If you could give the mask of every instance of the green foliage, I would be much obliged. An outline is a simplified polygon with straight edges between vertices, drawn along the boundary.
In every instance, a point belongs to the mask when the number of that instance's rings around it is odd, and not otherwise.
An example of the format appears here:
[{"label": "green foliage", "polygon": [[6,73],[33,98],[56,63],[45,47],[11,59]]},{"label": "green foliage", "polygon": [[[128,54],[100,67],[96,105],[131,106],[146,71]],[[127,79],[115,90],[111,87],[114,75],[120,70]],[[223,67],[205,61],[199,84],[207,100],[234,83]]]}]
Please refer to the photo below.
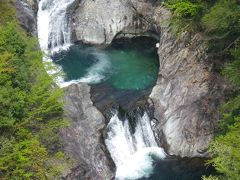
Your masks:
[{"label": "green foliage", "polygon": [[174,2],[170,2],[168,6],[173,13],[174,16],[179,16],[183,18],[191,18],[195,17],[200,14],[200,13],[202,9],[202,8],[199,4],[193,3],[189,1],[185,1],[179,0]]},{"label": "green foliage", "polygon": [[215,176],[209,175],[211,176],[206,177],[208,176],[204,176],[203,175],[202,180],[219,180],[219,178]]},{"label": "green foliage", "polygon": [[209,36],[209,48],[210,50],[220,54],[221,55],[228,53],[228,51],[240,37],[240,5],[238,1],[236,0],[218,0],[215,5],[212,6],[207,13],[203,16],[202,21],[203,26],[205,30],[206,35]]},{"label": "green foliage", "polygon": [[211,145],[209,151],[213,156],[213,159],[208,162],[212,164],[213,164],[217,171],[223,174],[228,179],[233,179],[236,177],[240,177],[240,116],[236,117],[238,118],[234,117],[235,121],[233,125],[229,125],[228,127],[228,131],[225,135],[221,135],[217,137]]},{"label": "green foliage", "polygon": [[47,161],[47,150],[43,147],[42,146],[37,139],[33,138],[32,139],[13,144],[8,150],[3,153],[1,158],[0,159],[0,169],[1,171],[7,178],[12,179],[46,179],[44,174],[48,171],[47,170],[45,166],[45,162]]},{"label": "green foliage", "polygon": [[[28,36],[19,26],[15,19],[15,12],[8,0],[0,0],[0,8],[1,12],[0,23],[0,179],[46,179],[46,176],[52,173],[59,174],[59,170],[47,163],[53,156],[62,160],[63,157],[53,155],[61,150],[61,142],[58,135],[58,129],[67,125],[63,117],[62,101],[60,102],[62,95],[62,90],[55,86],[52,79],[46,72],[42,63],[42,55],[38,48],[37,40]],[[57,166],[55,162],[54,166]]]},{"label": "green foliage", "polygon": [[14,15],[15,17],[15,11],[13,7],[8,5],[10,4],[9,3],[12,1],[8,0],[0,0],[0,10],[1,14],[0,19],[0,24],[3,25],[7,22],[10,22],[15,20]]},{"label": "green foliage", "polygon": [[236,47],[236,48],[231,49],[231,52],[230,50],[232,57],[233,55],[234,61],[230,63],[228,63],[226,64],[224,69],[223,70],[223,75],[225,75],[231,82],[237,86],[240,86],[240,47]]},{"label": "green foliage", "polygon": [[196,22],[199,22],[203,11],[204,9],[203,3],[198,1],[182,0],[167,0],[165,4],[167,8],[169,8],[173,15],[171,23],[172,23],[172,28],[173,32],[179,35],[185,31],[192,32],[193,32],[197,29],[198,29],[199,24]]},{"label": "green foliage", "polygon": [[203,16],[202,21],[207,29],[209,31],[219,33],[217,34],[224,33],[230,30],[232,31],[234,29],[239,28],[240,8],[239,3],[238,5],[237,0],[220,0]]},{"label": "green foliage", "polygon": [[211,1],[199,0],[167,0],[165,4],[171,11],[173,15],[172,20],[172,24],[173,30],[176,34],[180,34],[186,31],[191,33],[200,32],[208,39],[209,51],[214,52],[219,55],[223,55],[227,53],[237,39],[239,39],[240,33],[240,5],[239,1],[235,0],[215,0]]},{"label": "green foliage", "polygon": [[[230,101],[225,104],[224,105],[221,110],[223,117],[219,129],[218,133],[211,145],[209,151],[213,157],[208,163],[213,165],[219,173],[224,174],[219,179],[235,179],[236,177],[240,177],[240,96],[238,92],[237,95]],[[234,60],[230,63],[226,64],[225,69],[224,67],[223,73],[236,87],[240,87],[240,64],[239,66],[240,57],[239,59],[240,50],[238,46],[231,50]]]}]

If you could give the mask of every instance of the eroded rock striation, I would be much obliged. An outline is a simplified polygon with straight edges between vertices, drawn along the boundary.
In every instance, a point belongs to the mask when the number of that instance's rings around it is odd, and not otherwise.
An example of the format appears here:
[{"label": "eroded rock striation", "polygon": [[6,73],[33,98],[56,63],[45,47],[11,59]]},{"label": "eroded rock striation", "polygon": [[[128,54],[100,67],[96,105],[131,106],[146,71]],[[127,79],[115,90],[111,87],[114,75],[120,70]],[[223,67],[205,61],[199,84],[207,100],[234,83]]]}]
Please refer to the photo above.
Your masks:
[{"label": "eroded rock striation", "polygon": [[[219,105],[223,103],[226,90],[228,87],[218,74],[213,72],[212,68],[212,64],[206,52],[206,46],[201,35],[197,34],[191,37],[188,33],[183,33],[182,36],[177,39],[172,33],[171,28],[168,23],[162,24],[164,23],[158,22],[161,27],[161,34],[159,48],[158,50],[160,66],[157,83],[154,87],[150,96],[155,110],[154,115],[154,124],[153,129],[155,133],[155,137],[158,139],[159,145],[164,146],[168,153],[172,155],[177,155],[183,157],[204,157],[208,155],[206,151],[214,133],[214,129],[219,118],[219,113],[218,111]],[[167,20],[171,15],[165,10],[159,7],[159,12],[163,13],[162,20],[164,22],[168,22]]]},{"label": "eroded rock striation", "polygon": [[112,162],[110,158],[108,160],[108,153],[104,144],[102,135],[102,131],[105,126],[104,118],[102,114],[94,107],[92,102],[90,98],[90,88],[87,84],[83,83],[69,85],[65,90],[65,94],[64,107],[66,114],[66,118],[70,120],[70,127],[66,128],[61,131],[61,136],[64,142],[64,149],[67,154],[75,161],[75,168],[73,168],[72,173],[68,174],[67,179],[94,179],[99,180],[112,179],[114,175],[114,164],[110,163]]},{"label": "eroded rock striation", "polygon": [[[81,41],[92,44],[110,44],[113,39],[120,37],[149,36],[153,36],[160,40],[158,52],[160,65],[158,80],[150,95],[149,101],[154,110],[152,123],[154,132],[159,145],[164,147],[169,154],[185,157],[207,156],[206,149],[213,136],[215,124],[219,118],[218,108],[224,99],[225,92],[227,88],[219,76],[212,71],[212,67],[210,59],[206,53],[206,48],[201,35],[197,34],[191,37],[186,32],[180,37],[175,37],[171,30],[169,23],[171,16],[168,10],[160,6],[160,1],[150,0],[116,0],[112,1],[106,0],[77,0],[74,4],[68,11],[73,37],[73,41]],[[97,179],[112,179],[113,173],[111,161],[108,157],[108,153],[103,143],[102,132],[105,126],[103,116],[93,105],[90,98],[90,88],[85,84],[70,85],[66,90],[65,102],[66,100],[65,109],[67,116],[71,121],[71,125],[61,133],[65,143],[65,151],[77,161],[76,169],[81,169],[78,174],[70,174],[68,178],[73,179],[78,176],[87,178],[94,177]],[[18,0],[16,6],[18,10],[18,17],[23,27],[29,30],[32,34],[36,34],[36,7],[34,2],[31,6],[27,0]]]}]

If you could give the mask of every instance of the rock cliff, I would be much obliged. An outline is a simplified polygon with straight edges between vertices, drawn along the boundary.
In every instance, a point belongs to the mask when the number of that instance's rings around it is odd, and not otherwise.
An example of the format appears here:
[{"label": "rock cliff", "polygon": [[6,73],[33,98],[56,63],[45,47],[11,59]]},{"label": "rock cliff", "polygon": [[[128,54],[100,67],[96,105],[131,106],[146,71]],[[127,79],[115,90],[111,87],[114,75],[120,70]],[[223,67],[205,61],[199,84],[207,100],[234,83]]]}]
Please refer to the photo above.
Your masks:
[{"label": "rock cliff", "polygon": [[151,93],[150,98],[151,106],[154,107],[153,128],[156,137],[160,146],[164,146],[168,153],[172,155],[176,155],[184,157],[207,156],[206,150],[213,135],[216,123],[219,118],[218,108],[224,99],[226,87],[219,76],[211,70],[212,65],[210,59],[207,55],[205,45],[201,35],[197,34],[192,37],[187,33],[182,34],[179,38],[175,37],[171,30],[169,23],[171,16],[168,10],[161,6],[159,1],[141,0],[114,0],[116,1],[101,0],[89,1],[86,0],[79,3],[72,20],[73,24],[73,30],[76,35],[76,40],[94,44],[109,44],[115,38],[121,36],[132,37],[130,36],[148,35],[152,36],[157,33],[160,40],[159,49],[158,51],[160,64],[158,80]]},{"label": "rock cliff", "polygon": [[61,131],[61,136],[64,142],[64,149],[67,154],[75,161],[75,167],[72,172],[66,178],[71,180],[76,179],[91,179],[102,180],[109,179],[113,178],[114,174],[114,165],[111,160],[107,155],[108,153],[105,147],[103,139],[102,132],[105,126],[104,118],[102,114],[94,107],[92,102],[90,98],[90,87],[86,84],[81,83],[68,86],[65,90],[65,94],[64,107],[66,114],[66,118],[70,120],[70,126],[66,128]]},{"label": "rock cliff", "polygon": [[[161,25],[162,24],[159,20],[161,27],[161,34],[158,52],[160,65],[157,83],[154,87],[150,96],[155,110],[154,114],[155,124],[153,129],[160,145],[164,146],[168,153],[172,155],[176,155],[184,157],[195,157],[208,156],[206,151],[210,141],[212,139],[219,115],[218,109],[220,104],[224,101],[227,86],[220,77],[220,76],[212,71],[212,65],[209,57],[207,56],[205,44],[201,35],[197,34],[192,37],[187,33],[183,33],[181,37],[177,38],[172,34],[171,29],[168,23]],[[165,12],[163,16],[170,19],[170,15],[166,16],[167,14],[166,10],[160,8],[159,12]],[[167,22],[166,19],[162,19],[163,21]]]},{"label": "rock cliff", "polygon": [[[207,156],[206,150],[213,135],[215,124],[219,118],[217,109],[224,99],[226,87],[219,76],[212,71],[212,65],[210,59],[206,53],[206,48],[201,35],[197,34],[191,37],[186,33],[177,38],[172,33],[169,23],[171,16],[168,10],[160,6],[160,1],[154,0],[116,0],[112,1],[108,0],[76,0],[73,7],[68,13],[71,20],[71,27],[74,35],[72,40],[95,44],[110,44],[113,39],[120,37],[147,36],[153,36],[160,40],[158,52],[160,65],[158,80],[151,93],[149,101],[154,110],[154,116],[152,122],[154,132],[159,145],[164,146],[169,154],[189,157],[200,156]],[[65,143],[65,149],[70,155],[80,163],[77,168],[83,169],[82,174],[86,177],[107,178],[112,178],[112,170],[110,169],[109,160],[106,155],[105,147],[101,142],[101,131],[104,127],[104,119],[102,115],[92,104],[89,93],[89,87],[83,83],[79,85],[73,85],[67,88],[65,98],[66,102],[65,109],[72,122],[71,126],[62,133]],[[27,0],[18,0],[16,6],[18,10],[18,17],[23,27],[26,27],[32,34],[36,33],[35,5],[31,5]]]},{"label": "rock cliff", "polygon": [[72,29],[74,33],[74,41],[82,41],[86,43],[95,44],[110,44],[115,37],[119,35],[129,37],[141,35],[151,35],[154,30],[154,27],[150,27],[148,22],[136,8],[141,6],[141,10],[151,13],[149,6],[151,7],[152,3],[150,1],[146,2],[148,3],[139,1],[133,2],[130,0],[116,0],[112,1],[106,0],[85,0],[78,3],[72,17]]}]

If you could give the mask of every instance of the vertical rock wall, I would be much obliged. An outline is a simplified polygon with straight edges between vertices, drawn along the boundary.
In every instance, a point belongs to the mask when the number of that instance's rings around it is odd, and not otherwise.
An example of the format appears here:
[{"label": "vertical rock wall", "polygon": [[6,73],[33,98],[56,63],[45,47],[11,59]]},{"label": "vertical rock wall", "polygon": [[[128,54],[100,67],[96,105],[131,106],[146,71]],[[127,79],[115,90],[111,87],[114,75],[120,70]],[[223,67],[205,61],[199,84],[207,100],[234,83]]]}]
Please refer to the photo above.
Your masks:
[{"label": "vertical rock wall", "polygon": [[173,34],[169,25],[168,20],[171,16],[166,10],[161,8],[155,12],[159,12],[156,19],[161,27],[160,45],[158,50],[160,66],[158,78],[156,86],[154,87],[150,96],[152,104],[155,110],[154,117],[154,131],[160,145],[165,147],[169,154],[185,157],[208,156],[206,151],[214,133],[214,129],[216,126],[219,116],[218,108],[223,101],[227,86],[220,76],[212,71],[212,65],[206,51],[206,46],[201,35],[197,34],[191,37],[188,33],[183,33],[181,37],[176,38]]},{"label": "vertical rock wall", "polygon": [[[154,113],[153,128],[159,145],[164,146],[170,154],[189,157],[198,156],[206,156],[206,149],[213,135],[215,125],[218,119],[218,108],[224,99],[225,91],[227,87],[218,75],[212,72],[210,60],[206,53],[206,48],[201,36],[197,34],[191,38],[187,33],[177,39],[172,33],[169,24],[170,14],[165,8],[161,7],[159,1],[135,0],[86,0],[76,1],[74,8],[69,11],[69,16],[71,20],[73,33],[75,34],[74,40],[95,44],[109,44],[114,38],[120,34],[130,34],[134,36],[142,35],[147,32],[153,30],[159,33],[160,39],[160,46],[158,51],[160,64],[159,74],[157,83],[150,96],[152,108],[154,107]],[[96,154],[89,154],[86,156],[84,148],[87,149],[88,145],[84,144],[82,151],[72,151],[74,143],[84,143],[85,139],[76,139],[78,136],[77,132],[81,130],[75,127],[93,123],[92,129],[96,128],[99,134],[99,127],[103,128],[101,115],[99,114],[101,126],[96,125],[94,120],[90,118],[92,112],[79,104],[85,98],[80,94],[86,92],[76,85],[69,89],[66,97],[71,103],[65,107],[73,114],[69,115],[70,119],[78,119],[73,121],[72,129],[68,129],[63,136],[67,142],[66,147],[68,151],[77,156],[88,157],[81,159],[91,166],[95,160],[87,163],[87,159],[92,159]],[[36,36],[36,12],[37,10],[36,1],[18,0],[16,2],[18,17],[23,27]],[[104,152],[94,152],[102,154],[104,161],[103,166],[108,167]],[[111,177],[111,170],[103,170],[107,177]],[[89,152],[91,148],[99,143],[91,141]],[[75,111],[79,113],[79,117],[72,117]],[[101,170],[96,168],[93,172],[97,175]],[[71,140],[76,142],[70,144]],[[89,118],[89,122],[85,120]]]},{"label": "vertical rock wall", "polygon": [[[131,0],[116,0],[112,1],[108,0],[83,0],[78,3],[75,8],[74,14],[72,17],[72,28],[75,35],[75,41],[82,41],[86,43],[95,44],[110,44],[115,36],[121,33],[121,35],[134,36],[144,34],[149,30],[148,23],[138,12],[135,6]],[[140,4],[141,7],[146,7],[141,9],[146,12],[150,10],[148,7],[149,3]],[[142,1],[136,2],[138,3]]]}]

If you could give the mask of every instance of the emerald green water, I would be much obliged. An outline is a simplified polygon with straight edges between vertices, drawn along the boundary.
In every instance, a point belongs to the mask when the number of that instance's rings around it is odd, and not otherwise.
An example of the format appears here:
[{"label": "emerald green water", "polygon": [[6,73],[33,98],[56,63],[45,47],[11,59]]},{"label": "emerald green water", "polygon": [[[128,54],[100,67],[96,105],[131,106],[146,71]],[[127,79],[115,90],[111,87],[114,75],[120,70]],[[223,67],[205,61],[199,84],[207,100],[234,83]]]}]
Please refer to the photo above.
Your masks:
[{"label": "emerald green water", "polygon": [[150,86],[154,85],[155,82],[157,77],[158,69],[158,61],[150,54],[144,54],[140,53],[135,50],[112,50],[109,54],[114,72],[109,80],[109,83],[113,85],[115,87],[122,89],[143,89]]},{"label": "emerald green water", "polygon": [[149,88],[155,84],[157,77],[159,64],[158,63],[158,58],[156,53],[155,44],[153,44],[150,48],[145,45],[138,45],[134,44],[124,44],[116,45],[110,48],[104,50],[91,47],[87,47],[83,45],[75,45],[70,47],[69,51],[63,53],[53,57],[54,62],[60,66],[65,75],[63,80],[66,82],[74,80],[78,80],[80,82],[86,82],[92,84],[106,83],[118,89],[130,89],[137,90]]}]

